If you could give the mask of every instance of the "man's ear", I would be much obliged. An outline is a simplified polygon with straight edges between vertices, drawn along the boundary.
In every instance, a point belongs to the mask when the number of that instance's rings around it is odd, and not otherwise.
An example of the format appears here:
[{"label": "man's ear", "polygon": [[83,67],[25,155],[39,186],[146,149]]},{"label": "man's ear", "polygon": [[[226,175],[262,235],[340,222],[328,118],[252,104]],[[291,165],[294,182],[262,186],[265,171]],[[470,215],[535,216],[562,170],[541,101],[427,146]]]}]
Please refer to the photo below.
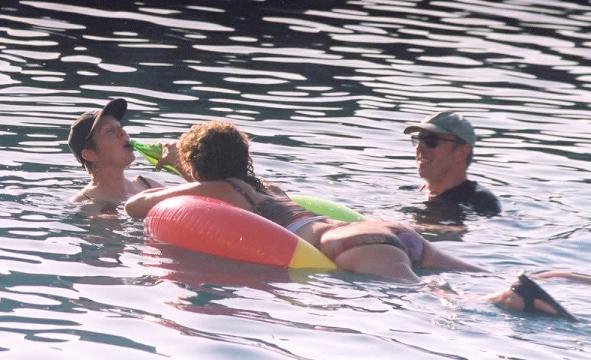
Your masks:
[{"label": "man's ear", "polygon": [[468,144],[461,144],[459,148],[461,154],[461,158],[464,160],[468,159],[468,157],[470,154],[472,150],[472,147]]},{"label": "man's ear", "polygon": [[81,152],[81,156],[85,161],[89,162],[93,162],[97,161],[98,156],[95,150],[88,148],[83,148]]}]

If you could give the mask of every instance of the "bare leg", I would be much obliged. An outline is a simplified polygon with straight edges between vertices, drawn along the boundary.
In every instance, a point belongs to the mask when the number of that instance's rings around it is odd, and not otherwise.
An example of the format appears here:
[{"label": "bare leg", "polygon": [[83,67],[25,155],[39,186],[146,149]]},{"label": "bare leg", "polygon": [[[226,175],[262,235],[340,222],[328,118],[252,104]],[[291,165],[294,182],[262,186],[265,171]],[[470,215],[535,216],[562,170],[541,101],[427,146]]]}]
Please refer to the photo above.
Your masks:
[{"label": "bare leg", "polygon": [[423,239],[424,245],[423,256],[420,265],[424,267],[430,267],[443,270],[454,271],[485,272],[489,271],[477,265],[471,264],[451,255],[446,253],[441,250],[436,248],[434,245]]},{"label": "bare leg", "polygon": [[[521,311],[525,308],[525,304],[522,297],[516,294],[510,289],[507,289],[484,297],[484,299],[493,303],[494,304],[504,308],[517,311]],[[538,299],[534,299],[534,304],[535,308],[541,311],[550,315],[556,315],[557,311],[548,304]]]},{"label": "bare leg", "polygon": [[[407,226],[397,222],[375,221],[364,221],[341,226],[328,230],[320,238],[320,248],[322,252],[334,260],[342,254],[359,247],[365,247],[382,245],[376,249],[383,249],[384,253],[380,255],[379,251],[369,250],[357,260],[354,267],[362,266],[368,269],[373,269],[371,273],[391,277],[392,269],[377,270],[376,262],[378,256],[389,264],[400,264],[400,255],[393,254],[403,254],[409,270],[398,270],[398,273],[405,274],[412,273],[415,277],[405,277],[409,279],[417,279],[410,267],[414,261],[419,266],[437,268],[443,270],[484,272],[484,268],[471,264],[443,252],[428,242],[418,233]],[[351,259],[348,258],[347,264],[351,266]],[[359,250],[350,254],[361,254]],[[386,261],[389,256],[393,257],[391,261]],[[379,266],[386,266],[384,263]],[[404,248],[406,252],[400,248]]]},{"label": "bare leg", "polygon": [[342,269],[354,272],[375,275],[387,278],[396,281],[404,283],[417,283],[421,280],[412,270],[410,260],[406,254],[400,249],[390,245],[376,244],[374,245],[366,245],[354,247],[345,251],[336,257],[335,262]]},{"label": "bare leg", "polygon": [[540,313],[558,317],[572,321],[577,321],[577,318],[569,312],[549,294],[536,283],[527,276],[522,273],[509,289],[489,296],[486,299],[502,307],[514,310],[519,310],[531,313]]}]

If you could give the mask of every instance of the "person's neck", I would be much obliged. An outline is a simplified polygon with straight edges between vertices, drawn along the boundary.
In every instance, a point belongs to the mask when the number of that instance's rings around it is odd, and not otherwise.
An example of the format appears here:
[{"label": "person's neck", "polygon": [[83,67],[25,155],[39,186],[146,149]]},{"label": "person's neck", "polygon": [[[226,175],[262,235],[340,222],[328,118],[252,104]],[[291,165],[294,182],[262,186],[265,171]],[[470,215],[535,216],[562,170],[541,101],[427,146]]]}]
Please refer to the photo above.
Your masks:
[{"label": "person's neck", "polygon": [[467,180],[467,174],[464,172],[456,175],[449,175],[444,178],[435,180],[429,180],[425,179],[425,183],[422,189],[427,195],[430,198],[436,197],[444,192],[461,184]]},{"label": "person's neck", "polygon": [[123,169],[117,168],[99,168],[93,170],[90,174],[91,178],[90,185],[101,197],[106,199],[122,201],[126,199],[129,192],[129,182],[126,178]]}]

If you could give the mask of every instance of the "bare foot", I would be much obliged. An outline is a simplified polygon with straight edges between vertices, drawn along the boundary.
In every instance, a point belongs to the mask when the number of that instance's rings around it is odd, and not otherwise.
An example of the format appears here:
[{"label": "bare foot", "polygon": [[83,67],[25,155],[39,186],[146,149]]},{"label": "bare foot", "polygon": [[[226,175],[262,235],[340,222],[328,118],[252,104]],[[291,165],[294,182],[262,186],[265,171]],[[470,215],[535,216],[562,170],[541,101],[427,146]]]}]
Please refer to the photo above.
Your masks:
[{"label": "bare foot", "polygon": [[571,321],[577,321],[577,319],[571,314],[538,285],[530,279],[524,273],[518,277],[518,281],[511,285],[510,289],[504,290],[486,297],[487,300],[497,305],[511,310],[542,314],[561,317]]},{"label": "bare foot", "polygon": [[[525,311],[525,303],[522,297],[514,292],[510,289],[507,289],[488,296],[487,295],[486,299],[498,306],[511,310],[516,311]],[[544,302],[538,299],[534,299],[534,305],[535,309],[543,313],[554,316],[557,315],[557,311],[551,306]]]}]

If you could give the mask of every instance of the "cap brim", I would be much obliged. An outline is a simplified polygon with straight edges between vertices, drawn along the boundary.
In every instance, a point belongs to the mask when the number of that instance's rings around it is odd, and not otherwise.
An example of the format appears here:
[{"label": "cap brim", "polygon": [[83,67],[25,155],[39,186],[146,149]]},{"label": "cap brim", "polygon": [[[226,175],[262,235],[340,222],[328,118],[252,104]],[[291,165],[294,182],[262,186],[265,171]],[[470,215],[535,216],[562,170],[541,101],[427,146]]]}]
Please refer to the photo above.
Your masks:
[{"label": "cap brim", "polygon": [[118,98],[112,100],[108,102],[98,114],[89,133],[89,137],[104,117],[109,115],[112,116],[120,122],[122,121],[127,109],[127,101],[122,98]]},{"label": "cap brim", "polygon": [[451,133],[435,125],[429,123],[425,123],[423,124],[418,124],[409,126],[404,130],[404,134],[408,134],[421,131],[423,130],[441,134],[449,134]]}]

